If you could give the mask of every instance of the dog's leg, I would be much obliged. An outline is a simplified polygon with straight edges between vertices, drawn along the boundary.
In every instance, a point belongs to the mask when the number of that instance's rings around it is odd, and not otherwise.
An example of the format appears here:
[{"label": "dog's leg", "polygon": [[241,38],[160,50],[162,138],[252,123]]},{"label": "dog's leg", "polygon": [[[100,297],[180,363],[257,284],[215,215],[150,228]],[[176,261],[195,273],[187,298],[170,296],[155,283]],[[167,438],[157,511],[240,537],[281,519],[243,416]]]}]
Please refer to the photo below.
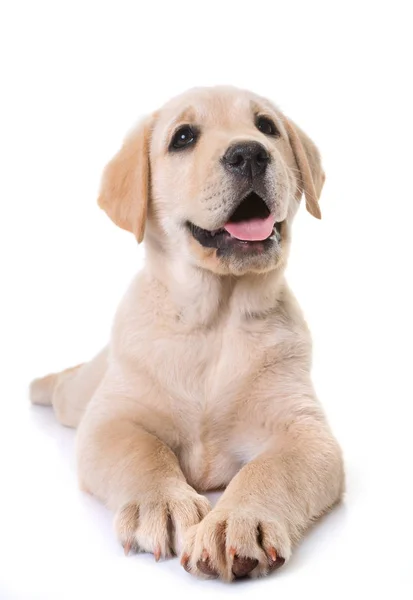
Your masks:
[{"label": "dog's leg", "polygon": [[[97,402],[92,407],[98,411],[89,410],[79,428],[77,441],[79,481],[82,489],[97,496],[110,508],[115,511],[115,531],[127,555],[130,550],[154,553],[156,559],[180,553],[185,532],[192,526],[200,522],[210,509],[209,501],[188,485],[180,468],[177,458],[170,448],[157,437],[146,431],[142,426],[126,417],[109,418],[105,410],[100,410],[101,403]],[[114,398],[113,402],[119,404],[121,400]]]},{"label": "dog's leg", "polygon": [[201,576],[220,577],[227,581],[247,575],[254,577],[266,574],[283,565],[290,557],[292,544],[298,541],[305,529],[339,500],[343,491],[344,481],[341,451],[325,424],[314,422],[307,422],[302,424],[292,424],[279,433],[268,451],[244,466],[231,482],[215,508],[200,524],[189,531],[182,556],[182,564],[188,571]]},{"label": "dog's leg", "polygon": [[91,361],[33,381],[30,386],[30,398],[32,403],[53,406],[57,418],[60,423],[69,427],[77,427],[83,415],[87,405],[101,382],[106,371],[108,350],[106,347]]}]

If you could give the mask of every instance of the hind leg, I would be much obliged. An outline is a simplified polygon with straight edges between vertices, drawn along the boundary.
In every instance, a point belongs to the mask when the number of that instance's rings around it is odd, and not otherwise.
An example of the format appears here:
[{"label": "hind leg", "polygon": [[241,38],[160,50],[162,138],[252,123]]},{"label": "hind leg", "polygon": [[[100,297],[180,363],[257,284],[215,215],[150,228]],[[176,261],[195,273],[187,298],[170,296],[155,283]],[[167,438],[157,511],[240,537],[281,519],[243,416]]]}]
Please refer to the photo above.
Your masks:
[{"label": "hind leg", "polygon": [[91,398],[102,380],[107,368],[108,349],[104,348],[95,358],[88,362],[65,370],[59,373],[50,375],[33,381],[30,387],[30,398],[32,403],[53,406],[57,418],[60,423],[69,427],[77,427]]}]

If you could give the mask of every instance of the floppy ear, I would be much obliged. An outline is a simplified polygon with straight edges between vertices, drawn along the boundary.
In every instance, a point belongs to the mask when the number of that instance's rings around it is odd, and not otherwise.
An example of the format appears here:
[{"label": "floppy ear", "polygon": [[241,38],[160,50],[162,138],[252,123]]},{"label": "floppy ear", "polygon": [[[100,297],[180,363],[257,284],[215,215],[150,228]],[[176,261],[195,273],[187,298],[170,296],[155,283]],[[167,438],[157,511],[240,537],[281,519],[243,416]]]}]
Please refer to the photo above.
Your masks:
[{"label": "floppy ear", "polygon": [[127,136],[120,150],[104,169],[99,197],[98,204],[119,227],[134,233],[139,243],[143,240],[149,197],[149,142],[154,116],[145,119],[134,131]]},{"label": "floppy ear", "polygon": [[285,124],[289,137],[290,142],[301,177],[302,189],[305,195],[307,211],[316,218],[321,219],[321,212],[318,201],[322,190],[325,179],[325,175],[322,168],[320,155],[318,149],[309,137],[296,125],[287,119],[285,119]]}]

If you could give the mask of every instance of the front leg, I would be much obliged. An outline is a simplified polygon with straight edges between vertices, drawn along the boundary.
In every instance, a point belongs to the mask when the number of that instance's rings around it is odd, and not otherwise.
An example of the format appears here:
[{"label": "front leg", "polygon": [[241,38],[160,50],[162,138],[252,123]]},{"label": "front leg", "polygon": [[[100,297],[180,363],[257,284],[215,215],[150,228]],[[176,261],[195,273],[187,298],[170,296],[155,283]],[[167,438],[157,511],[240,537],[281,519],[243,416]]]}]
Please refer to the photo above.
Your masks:
[{"label": "front leg", "polygon": [[[158,438],[132,419],[129,414],[110,416],[101,408],[104,402],[96,402],[85,415],[78,432],[77,446],[79,479],[81,488],[98,497],[115,512],[115,531],[127,554],[130,550],[153,553],[156,559],[180,553],[185,532],[201,520],[210,510],[209,501],[188,485],[172,450]],[[121,400],[114,398],[112,403],[120,404]]]},{"label": "front leg", "polygon": [[191,573],[202,576],[219,577],[227,581],[247,575],[255,577],[265,575],[281,566],[290,558],[292,544],[297,542],[310,523],[325,512],[339,500],[343,491],[343,467],[340,448],[325,424],[317,421],[309,421],[285,426],[274,438],[267,451],[244,466],[231,482],[216,506],[199,525],[192,528],[188,533],[181,563]]}]

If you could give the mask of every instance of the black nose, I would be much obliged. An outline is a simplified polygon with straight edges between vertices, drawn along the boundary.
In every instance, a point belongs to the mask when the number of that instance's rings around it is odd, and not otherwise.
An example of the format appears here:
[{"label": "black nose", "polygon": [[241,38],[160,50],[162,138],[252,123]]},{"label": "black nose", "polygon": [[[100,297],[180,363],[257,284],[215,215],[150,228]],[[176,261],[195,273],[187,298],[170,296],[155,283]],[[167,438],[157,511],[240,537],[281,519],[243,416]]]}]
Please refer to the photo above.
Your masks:
[{"label": "black nose", "polygon": [[223,158],[224,164],[227,170],[233,173],[245,176],[253,177],[264,173],[270,159],[270,155],[261,143],[253,142],[243,142],[232,145],[227,150]]}]

